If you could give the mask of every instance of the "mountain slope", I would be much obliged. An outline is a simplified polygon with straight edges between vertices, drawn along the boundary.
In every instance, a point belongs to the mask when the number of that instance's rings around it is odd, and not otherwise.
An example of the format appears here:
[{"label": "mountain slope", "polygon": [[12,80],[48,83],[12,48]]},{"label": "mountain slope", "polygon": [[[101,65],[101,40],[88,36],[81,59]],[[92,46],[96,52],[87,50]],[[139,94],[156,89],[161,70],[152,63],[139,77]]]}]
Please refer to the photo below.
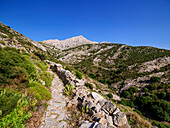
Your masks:
[{"label": "mountain slope", "polygon": [[85,44],[94,44],[98,42],[93,42],[88,40],[82,36],[81,35],[79,36],[73,37],[65,40],[61,40],[61,41],[56,39],[52,40],[48,40],[40,41],[46,45],[48,45],[57,49],[62,50],[67,49],[78,46]]}]

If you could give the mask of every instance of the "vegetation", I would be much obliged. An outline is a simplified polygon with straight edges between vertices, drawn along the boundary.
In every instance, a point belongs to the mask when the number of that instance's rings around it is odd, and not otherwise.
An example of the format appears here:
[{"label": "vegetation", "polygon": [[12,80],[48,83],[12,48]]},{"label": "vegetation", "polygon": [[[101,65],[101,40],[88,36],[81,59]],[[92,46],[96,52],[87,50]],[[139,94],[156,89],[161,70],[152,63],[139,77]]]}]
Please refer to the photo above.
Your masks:
[{"label": "vegetation", "polygon": [[93,85],[89,83],[85,83],[85,86],[93,90]]},{"label": "vegetation", "polygon": [[74,88],[72,85],[65,85],[64,94],[68,96],[72,96],[73,94],[73,92],[72,92]]},{"label": "vegetation", "polygon": [[47,72],[43,72],[40,74],[40,78],[44,81],[45,81],[45,85],[46,87],[50,87],[52,83],[53,77],[54,76]]},{"label": "vegetation", "polygon": [[110,93],[106,95],[108,96],[106,97],[109,97],[111,100],[113,97],[114,96]]},{"label": "vegetation", "polygon": [[5,44],[5,42],[1,40],[0,39],[0,44],[6,45]]},{"label": "vegetation", "polygon": [[76,69],[75,74],[76,72],[76,76],[78,79],[82,79],[82,74],[78,71]]}]

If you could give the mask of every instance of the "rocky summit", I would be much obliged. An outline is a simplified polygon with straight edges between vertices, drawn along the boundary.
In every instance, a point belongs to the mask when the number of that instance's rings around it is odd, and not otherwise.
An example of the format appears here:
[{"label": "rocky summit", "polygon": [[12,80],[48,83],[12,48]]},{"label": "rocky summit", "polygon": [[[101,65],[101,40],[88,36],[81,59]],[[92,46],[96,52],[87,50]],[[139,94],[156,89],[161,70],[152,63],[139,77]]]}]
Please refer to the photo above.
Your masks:
[{"label": "rocky summit", "polygon": [[156,48],[143,46],[135,47],[122,44],[118,44],[106,42],[99,43],[91,41],[82,36],[73,37],[65,40],[60,40],[56,39],[37,42],[32,40],[8,26],[0,22],[0,127],[5,128],[18,128],[22,127],[33,128],[131,128],[169,128],[170,126],[170,70],[170,50]]}]

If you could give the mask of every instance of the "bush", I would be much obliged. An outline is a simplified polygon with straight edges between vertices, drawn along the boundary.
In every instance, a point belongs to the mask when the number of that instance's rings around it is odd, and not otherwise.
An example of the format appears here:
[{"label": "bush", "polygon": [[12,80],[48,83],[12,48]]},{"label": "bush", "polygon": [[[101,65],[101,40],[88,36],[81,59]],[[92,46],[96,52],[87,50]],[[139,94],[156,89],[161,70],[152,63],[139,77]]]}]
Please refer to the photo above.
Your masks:
[{"label": "bush", "polygon": [[128,90],[129,93],[132,94],[137,92],[138,91],[137,87],[131,86]]},{"label": "bush", "polygon": [[37,71],[35,67],[28,56],[21,55],[17,49],[13,48],[6,47],[1,50],[0,51],[0,84],[3,85],[10,84],[14,83],[14,78],[16,82],[16,78],[17,79],[20,81],[24,82],[28,82],[27,81],[28,78],[34,80],[38,80]]},{"label": "bush", "polygon": [[109,99],[113,98],[113,96],[110,92],[108,95],[107,93],[107,97],[111,98]]},{"label": "bush", "polygon": [[[8,127],[15,128],[22,128],[27,127],[24,124],[26,119],[27,121],[31,116],[32,118],[32,114],[29,111],[30,108],[35,106],[36,102],[29,100],[29,99],[26,95],[22,95],[20,99],[19,99],[15,108],[13,108],[13,109],[9,114],[4,116],[5,117],[0,118],[0,127],[3,128],[10,128]],[[7,101],[9,102],[8,104],[11,102]]]},{"label": "bush", "polygon": [[30,92],[38,101],[43,100],[47,100],[51,99],[51,94],[42,84],[35,82],[33,82],[28,85],[29,86],[29,90]]},{"label": "bush", "polygon": [[122,96],[126,98],[130,97],[131,94],[127,91],[124,91],[122,94]]},{"label": "bush", "polygon": [[0,43],[1,44],[5,45],[5,42],[1,40]]},{"label": "bush", "polygon": [[40,58],[41,60],[45,60],[46,59],[45,55],[42,54],[34,51],[34,54]]},{"label": "bush", "polygon": [[142,115],[141,111],[137,110],[139,109],[134,109],[134,111],[138,113],[140,115]]},{"label": "bush", "polygon": [[5,89],[5,90],[0,88],[0,109],[2,112],[2,114],[0,116],[3,117],[7,115],[8,114],[13,111],[13,110],[17,105],[18,100],[21,98],[21,95],[17,92],[11,89]]},{"label": "bush", "polygon": [[50,75],[52,74],[47,72],[43,72],[40,74],[40,78],[44,81],[45,81],[45,86],[50,87],[52,83],[53,78],[54,77]]},{"label": "bush", "polygon": [[148,89],[152,90],[156,90],[157,89],[157,85],[154,83],[153,83],[149,85],[148,88]]},{"label": "bush", "polygon": [[98,81],[102,83],[105,84],[106,84],[107,80],[106,79],[102,79]]},{"label": "bush", "polygon": [[153,76],[153,78],[152,76],[150,80],[153,84],[154,83],[160,82],[161,78],[159,77]]},{"label": "bush", "polygon": [[78,79],[82,79],[82,74],[78,71],[76,69],[75,74],[76,72],[76,76]]},{"label": "bush", "polygon": [[73,95],[73,94],[72,90],[75,88],[71,85],[65,85],[64,94],[69,96]]},{"label": "bush", "polygon": [[122,105],[131,107],[132,108],[136,107],[135,106],[133,102],[134,101],[125,100],[123,97],[122,100],[120,102]]},{"label": "bush", "polygon": [[85,83],[85,86],[93,90],[93,85],[89,83]]}]

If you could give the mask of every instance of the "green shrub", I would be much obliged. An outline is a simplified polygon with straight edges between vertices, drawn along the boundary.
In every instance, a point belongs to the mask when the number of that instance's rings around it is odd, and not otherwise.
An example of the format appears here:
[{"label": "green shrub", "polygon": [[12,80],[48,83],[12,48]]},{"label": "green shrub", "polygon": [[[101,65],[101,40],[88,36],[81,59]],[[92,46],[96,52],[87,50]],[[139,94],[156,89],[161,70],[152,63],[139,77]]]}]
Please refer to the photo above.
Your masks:
[{"label": "green shrub", "polygon": [[151,77],[150,81],[153,83],[160,82],[161,78],[159,77],[154,76],[152,77]]},{"label": "green shrub", "polygon": [[52,73],[44,72],[43,72],[40,74],[40,78],[44,81],[45,81],[45,86],[50,87],[52,83],[53,77],[51,74]]},{"label": "green shrub", "polygon": [[45,55],[34,51],[34,54],[40,58],[41,60],[45,60],[46,59]]},{"label": "green shrub", "polygon": [[[18,100],[17,104],[9,114],[4,116],[5,117],[0,118],[0,127],[3,128],[10,128],[8,127],[15,128],[24,128],[24,127],[26,128],[25,124],[24,126],[25,121],[29,119],[29,118],[33,116],[32,115],[29,111],[29,108],[34,107],[36,103],[35,101],[29,100],[29,98],[25,95],[22,94],[20,99]],[[8,104],[11,102],[7,101],[9,102]]]},{"label": "green shrub", "polygon": [[158,121],[153,121],[152,123],[153,127],[155,125],[160,128],[169,128],[169,126],[165,124],[157,122]]},{"label": "green shrub", "polygon": [[109,99],[113,98],[113,96],[110,92],[108,95],[107,93],[107,97],[111,98]]},{"label": "green shrub", "polygon": [[1,50],[0,51],[0,84],[2,85],[11,84],[13,83],[13,79],[18,79],[19,81],[22,77],[23,78],[23,82],[26,81],[27,83],[27,80],[25,79],[29,78],[30,80],[34,80],[34,81],[38,80],[38,78],[37,71],[35,67],[28,56],[21,55],[17,49],[13,48],[6,47]]},{"label": "green shrub", "polygon": [[150,90],[156,90],[157,89],[157,85],[154,83],[153,83],[149,85],[148,88]]},{"label": "green shrub", "polygon": [[142,115],[141,111],[137,110],[139,109],[134,109],[134,111],[138,113],[140,115]]},{"label": "green shrub", "polygon": [[102,83],[105,84],[106,84],[107,80],[106,79],[102,79],[98,81]]},{"label": "green shrub", "polygon": [[51,94],[42,84],[35,82],[33,82],[28,85],[29,86],[29,90],[30,92],[38,101],[43,100],[47,100],[51,99]]},{"label": "green shrub", "polygon": [[82,79],[82,74],[78,71],[76,69],[75,74],[76,72],[76,76],[78,79]]},{"label": "green shrub", "polygon": [[75,88],[71,85],[65,85],[64,94],[69,96],[73,95],[73,94],[72,90]]},{"label": "green shrub", "polygon": [[122,94],[122,96],[126,98],[130,97],[131,94],[127,91],[124,91]]},{"label": "green shrub", "polygon": [[72,69],[67,66],[66,66],[65,70],[69,70],[71,73]]},{"label": "green shrub", "polygon": [[6,45],[5,44],[5,42],[1,40],[0,39],[0,44]]},{"label": "green shrub", "polygon": [[138,91],[137,87],[131,86],[128,90],[129,93],[132,94],[137,92]]},{"label": "green shrub", "polygon": [[5,89],[5,90],[0,88],[0,109],[2,112],[1,117],[3,117],[7,115],[8,114],[13,111],[13,110],[17,105],[18,100],[21,98],[21,95],[17,92],[11,89]]},{"label": "green shrub", "polygon": [[136,107],[135,106],[133,102],[134,101],[125,100],[123,97],[122,100],[120,102],[122,105],[131,107],[132,108]]},{"label": "green shrub", "polygon": [[89,83],[85,83],[85,86],[93,90],[93,85]]},{"label": "green shrub", "polygon": [[44,61],[40,61],[34,60],[34,61],[39,68],[43,71],[47,71],[48,67],[47,63]]}]

